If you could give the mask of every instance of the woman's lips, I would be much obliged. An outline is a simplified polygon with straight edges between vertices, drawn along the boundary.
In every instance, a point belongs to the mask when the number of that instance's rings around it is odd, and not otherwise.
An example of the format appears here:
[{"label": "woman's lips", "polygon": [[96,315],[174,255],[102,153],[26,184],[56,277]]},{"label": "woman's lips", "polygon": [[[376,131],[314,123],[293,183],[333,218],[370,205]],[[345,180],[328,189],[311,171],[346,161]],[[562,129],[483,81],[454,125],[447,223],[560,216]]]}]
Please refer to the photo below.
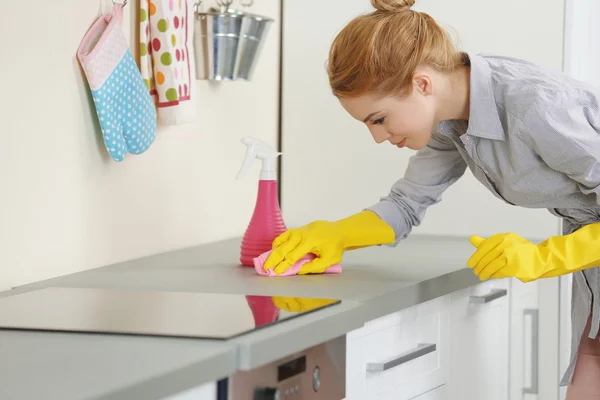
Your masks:
[{"label": "woman's lips", "polygon": [[407,139],[405,138],[400,142],[395,145],[399,148],[403,148],[406,144]]}]

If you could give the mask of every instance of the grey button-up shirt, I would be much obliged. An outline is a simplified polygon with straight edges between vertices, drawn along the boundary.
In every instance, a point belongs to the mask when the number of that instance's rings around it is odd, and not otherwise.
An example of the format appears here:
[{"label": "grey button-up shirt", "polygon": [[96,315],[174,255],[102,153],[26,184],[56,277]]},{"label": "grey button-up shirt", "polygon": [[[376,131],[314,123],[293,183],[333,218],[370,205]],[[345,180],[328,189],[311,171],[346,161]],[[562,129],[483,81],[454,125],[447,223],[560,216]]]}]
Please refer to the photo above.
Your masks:
[{"label": "grey button-up shirt", "polygon": [[[532,208],[545,208],[563,220],[563,233],[570,233],[584,225],[600,221],[600,94],[596,89],[553,70],[549,70],[519,59],[488,55],[468,54],[468,62],[471,66],[470,109],[469,121],[443,121],[437,126],[427,147],[418,151],[410,160],[404,177],[393,184],[390,194],[368,209],[375,212],[394,229],[397,243],[408,236],[413,226],[419,225],[428,207],[439,202],[444,191],[461,177],[468,167],[479,181],[501,200],[513,205]],[[600,320],[600,303],[592,302],[593,298],[600,299],[600,276],[598,267],[574,273],[572,308],[572,353],[570,365],[564,376],[562,384],[570,383],[578,351],[578,347],[591,309],[592,313],[591,339],[597,337]]]}]

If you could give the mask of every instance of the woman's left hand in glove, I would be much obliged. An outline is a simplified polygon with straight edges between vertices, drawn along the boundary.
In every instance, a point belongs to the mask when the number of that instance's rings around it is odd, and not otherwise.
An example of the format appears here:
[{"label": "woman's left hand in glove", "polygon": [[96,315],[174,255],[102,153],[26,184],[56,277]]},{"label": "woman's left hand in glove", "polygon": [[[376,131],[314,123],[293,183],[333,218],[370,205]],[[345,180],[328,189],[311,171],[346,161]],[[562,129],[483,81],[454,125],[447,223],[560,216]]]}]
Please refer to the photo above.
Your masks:
[{"label": "woman's left hand in glove", "polygon": [[514,233],[503,233],[494,235],[487,239],[477,236],[471,236],[470,241],[477,249],[468,261],[468,265],[481,280],[515,277],[523,282],[527,282],[542,278],[554,277],[567,274],[589,268],[600,266],[600,222],[585,226],[571,234],[560,236],[554,236],[537,245]]}]

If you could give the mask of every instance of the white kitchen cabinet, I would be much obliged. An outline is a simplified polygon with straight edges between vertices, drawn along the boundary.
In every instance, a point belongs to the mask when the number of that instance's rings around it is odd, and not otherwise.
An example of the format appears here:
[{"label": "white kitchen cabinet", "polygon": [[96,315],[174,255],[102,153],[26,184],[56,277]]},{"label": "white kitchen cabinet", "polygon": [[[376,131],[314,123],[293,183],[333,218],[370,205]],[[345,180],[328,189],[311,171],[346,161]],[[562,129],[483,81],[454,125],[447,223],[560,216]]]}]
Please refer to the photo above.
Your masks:
[{"label": "white kitchen cabinet", "polygon": [[[511,280],[489,281],[369,322],[362,328],[349,333],[347,337],[347,377],[346,400],[454,399],[469,400],[514,400],[509,395],[511,362],[521,362],[512,353],[528,346],[534,338],[527,333],[532,326],[528,310],[533,308],[537,301],[537,293],[532,293],[533,286],[518,287],[514,309],[523,319],[521,344],[510,345],[516,339],[511,337],[511,333],[517,334],[511,327],[511,300]],[[367,371],[367,364],[396,359],[436,343],[435,351],[416,357],[386,371],[374,372]],[[516,385],[531,385],[530,376],[521,368],[523,379]],[[528,372],[534,370],[525,364]],[[523,400],[535,400],[526,396]]]},{"label": "white kitchen cabinet", "polygon": [[347,337],[347,349],[346,400],[405,400],[412,399],[447,383],[448,363],[448,338],[449,320],[448,315],[449,295],[368,322],[365,327],[349,333]]},{"label": "white kitchen cabinet", "polygon": [[450,399],[473,400],[508,400],[509,374],[509,340],[510,306],[509,301],[510,289],[509,280],[492,280],[452,294],[450,314],[450,359],[451,363],[448,386]]},{"label": "white kitchen cabinet", "polygon": [[523,283],[514,278],[511,282],[511,292],[510,305],[511,309],[510,328],[510,400],[538,400],[539,372],[539,325],[538,290],[539,282]]}]

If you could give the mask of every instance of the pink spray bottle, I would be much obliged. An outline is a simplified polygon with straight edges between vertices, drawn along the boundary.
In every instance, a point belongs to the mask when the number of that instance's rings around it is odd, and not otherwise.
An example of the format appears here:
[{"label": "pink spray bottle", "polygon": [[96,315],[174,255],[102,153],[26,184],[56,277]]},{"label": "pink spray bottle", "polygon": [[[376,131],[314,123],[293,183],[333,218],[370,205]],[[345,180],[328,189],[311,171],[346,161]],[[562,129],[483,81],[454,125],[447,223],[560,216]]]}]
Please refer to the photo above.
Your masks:
[{"label": "pink spray bottle", "polygon": [[253,214],[242,240],[240,261],[243,266],[254,267],[253,259],[263,253],[271,250],[273,240],[287,229],[282,217],[278,198],[277,185],[277,178],[275,162],[280,153],[259,139],[251,137],[244,137],[241,142],[247,146],[245,158],[237,177],[240,180],[257,158],[262,161],[256,202]]}]

